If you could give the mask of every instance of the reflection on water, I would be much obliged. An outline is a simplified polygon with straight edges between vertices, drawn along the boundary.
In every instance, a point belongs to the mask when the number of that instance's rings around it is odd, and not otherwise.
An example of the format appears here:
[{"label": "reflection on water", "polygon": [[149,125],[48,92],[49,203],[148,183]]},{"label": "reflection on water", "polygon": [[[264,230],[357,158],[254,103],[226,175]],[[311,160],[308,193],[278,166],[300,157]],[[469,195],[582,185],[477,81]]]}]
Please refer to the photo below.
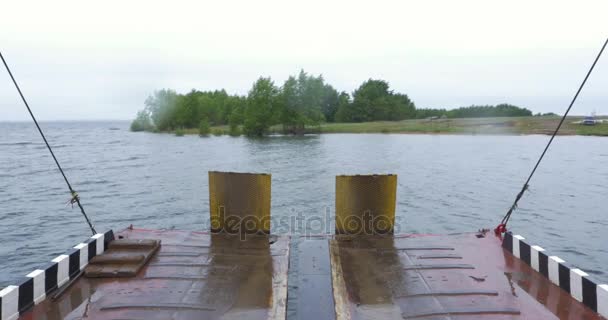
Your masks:
[{"label": "reflection on water", "polygon": [[[276,217],[325,216],[326,209],[333,218],[336,174],[398,173],[397,200],[397,229],[406,233],[445,233],[469,231],[495,226],[510,205],[547,140],[547,136],[468,136],[376,134],[360,135],[333,134],[298,137],[274,137],[263,139],[185,136],[128,132],[128,122],[57,122],[42,124],[52,145],[63,146],[56,152],[97,229],[122,229],[130,224],[148,228],[203,230],[208,227],[208,196],[207,171],[271,172],[272,176],[272,215]],[[511,220],[511,229],[588,272],[601,275],[608,270],[608,251],[602,244],[608,243],[608,217],[605,213],[608,172],[608,138],[590,137],[558,137],[531,183],[531,189],[520,202],[520,207]],[[64,206],[69,197],[62,180],[31,123],[0,123],[0,262],[0,286],[8,284],[87,237],[90,233],[79,212]]]}]

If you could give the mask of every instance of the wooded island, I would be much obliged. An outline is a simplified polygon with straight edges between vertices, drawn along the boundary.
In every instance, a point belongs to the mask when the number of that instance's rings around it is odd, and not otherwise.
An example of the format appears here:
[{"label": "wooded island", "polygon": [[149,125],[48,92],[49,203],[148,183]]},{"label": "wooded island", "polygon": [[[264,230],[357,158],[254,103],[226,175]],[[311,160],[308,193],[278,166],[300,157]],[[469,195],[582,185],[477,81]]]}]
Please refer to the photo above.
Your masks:
[{"label": "wooded island", "polygon": [[530,110],[508,104],[463,107],[451,109],[439,109],[417,108],[407,94],[394,92],[387,81],[371,79],[365,81],[351,94],[344,91],[339,92],[321,76],[313,76],[301,70],[297,76],[290,76],[281,86],[277,86],[270,78],[260,77],[253,85],[246,96],[228,94],[225,90],[205,91],[193,90],[186,94],[181,94],[169,89],[163,89],[155,92],[145,100],[145,109],[138,112],[136,119],[131,124],[131,131],[146,131],[187,133],[196,130],[202,135],[208,135],[215,128],[224,128],[225,133],[236,135],[261,136],[273,132],[288,134],[301,134],[309,132],[322,132],[322,128],[336,124],[360,123],[384,121],[393,122],[411,119],[427,119],[434,120],[463,118],[510,117],[533,116]]}]

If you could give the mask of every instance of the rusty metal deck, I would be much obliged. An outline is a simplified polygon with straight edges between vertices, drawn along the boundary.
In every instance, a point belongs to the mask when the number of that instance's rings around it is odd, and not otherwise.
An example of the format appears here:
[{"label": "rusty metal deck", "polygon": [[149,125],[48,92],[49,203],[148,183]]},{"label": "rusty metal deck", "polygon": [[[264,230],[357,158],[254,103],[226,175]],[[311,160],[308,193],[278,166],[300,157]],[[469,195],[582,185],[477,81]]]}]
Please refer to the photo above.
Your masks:
[{"label": "rusty metal deck", "polygon": [[[443,236],[326,236],[299,239],[296,254],[298,263],[294,268],[296,283],[292,283],[290,319],[419,319],[436,320],[459,319],[603,319],[500,246],[502,241],[493,235],[469,233]],[[234,236],[181,231],[160,231],[136,229],[119,232],[116,236],[131,239],[158,239],[162,241],[161,249],[134,278],[99,279],[81,278],[56,299],[50,297],[22,315],[22,319],[285,319],[287,303],[287,276],[289,264],[290,238],[285,236],[248,236],[245,242]]]},{"label": "rusty metal deck", "polygon": [[162,241],[161,249],[139,273],[135,278],[107,279],[81,278],[56,300],[48,298],[29,312],[22,315],[21,319],[210,319],[284,319],[286,309],[289,238],[272,236],[247,236],[247,241],[242,241],[236,236],[177,231],[160,231],[135,229],[122,231],[116,236],[128,239],[158,239]]},{"label": "rusty metal deck", "polygon": [[[444,236],[397,236],[393,237],[371,236],[339,236],[333,239],[306,239],[299,246],[300,271],[297,296],[299,300],[297,314],[299,319],[319,318],[321,312],[330,313],[320,317],[326,319],[421,319],[434,320],[461,319],[603,319],[507,251],[502,249],[500,239],[492,235],[470,233]],[[331,281],[332,285],[328,290],[327,281]],[[315,304],[314,308],[306,307],[310,303]]]}]

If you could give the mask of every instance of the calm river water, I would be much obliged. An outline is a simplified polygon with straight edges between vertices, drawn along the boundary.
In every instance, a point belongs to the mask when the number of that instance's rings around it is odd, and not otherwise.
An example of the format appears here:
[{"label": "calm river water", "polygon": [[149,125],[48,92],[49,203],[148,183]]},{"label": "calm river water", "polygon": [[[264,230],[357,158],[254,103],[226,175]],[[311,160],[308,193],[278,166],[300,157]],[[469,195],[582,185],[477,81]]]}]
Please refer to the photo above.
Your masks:
[{"label": "calm river water", "polygon": [[[131,224],[138,227],[201,230],[207,230],[208,208],[207,170],[251,172],[268,172],[272,174],[272,215],[277,217],[333,214],[335,174],[398,173],[397,228],[401,233],[455,233],[494,227],[507,210],[549,137],[545,136],[396,135],[378,134],[334,134],[299,137],[273,137],[255,140],[238,137],[178,137],[167,134],[133,133],[128,131],[129,122],[49,122],[42,125],[61,163],[98,230],[121,229]],[[608,138],[567,136],[557,138],[510,221],[511,229],[602,280],[608,280]],[[78,210],[65,205],[70,195],[33,125],[29,123],[0,123],[0,288],[11,283],[89,236],[89,230]],[[273,232],[286,232],[287,227],[274,224]],[[325,232],[317,226],[312,232]]]}]

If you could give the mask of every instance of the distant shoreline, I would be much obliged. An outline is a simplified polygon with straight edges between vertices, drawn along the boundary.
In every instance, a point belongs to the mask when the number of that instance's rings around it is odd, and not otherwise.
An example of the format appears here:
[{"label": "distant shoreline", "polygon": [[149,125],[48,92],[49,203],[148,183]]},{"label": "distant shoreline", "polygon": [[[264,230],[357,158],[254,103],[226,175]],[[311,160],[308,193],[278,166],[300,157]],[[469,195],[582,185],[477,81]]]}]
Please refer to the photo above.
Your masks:
[{"label": "distant shoreline", "polygon": [[[351,123],[324,123],[317,127],[306,128],[304,134],[351,133],[415,134],[496,135],[551,135],[559,123],[560,117],[556,116],[531,116],[528,117],[467,118],[455,119],[417,119],[397,121],[386,121]],[[563,135],[602,136],[608,136],[608,122],[591,125],[583,125],[579,123],[584,117],[580,116],[572,116],[567,118],[558,134]],[[223,135],[228,134],[229,130],[228,126],[213,126],[210,131],[212,135]],[[181,129],[163,133],[171,133],[179,135],[187,135],[198,134],[198,129]],[[281,134],[281,126],[272,126],[269,134]]]}]

